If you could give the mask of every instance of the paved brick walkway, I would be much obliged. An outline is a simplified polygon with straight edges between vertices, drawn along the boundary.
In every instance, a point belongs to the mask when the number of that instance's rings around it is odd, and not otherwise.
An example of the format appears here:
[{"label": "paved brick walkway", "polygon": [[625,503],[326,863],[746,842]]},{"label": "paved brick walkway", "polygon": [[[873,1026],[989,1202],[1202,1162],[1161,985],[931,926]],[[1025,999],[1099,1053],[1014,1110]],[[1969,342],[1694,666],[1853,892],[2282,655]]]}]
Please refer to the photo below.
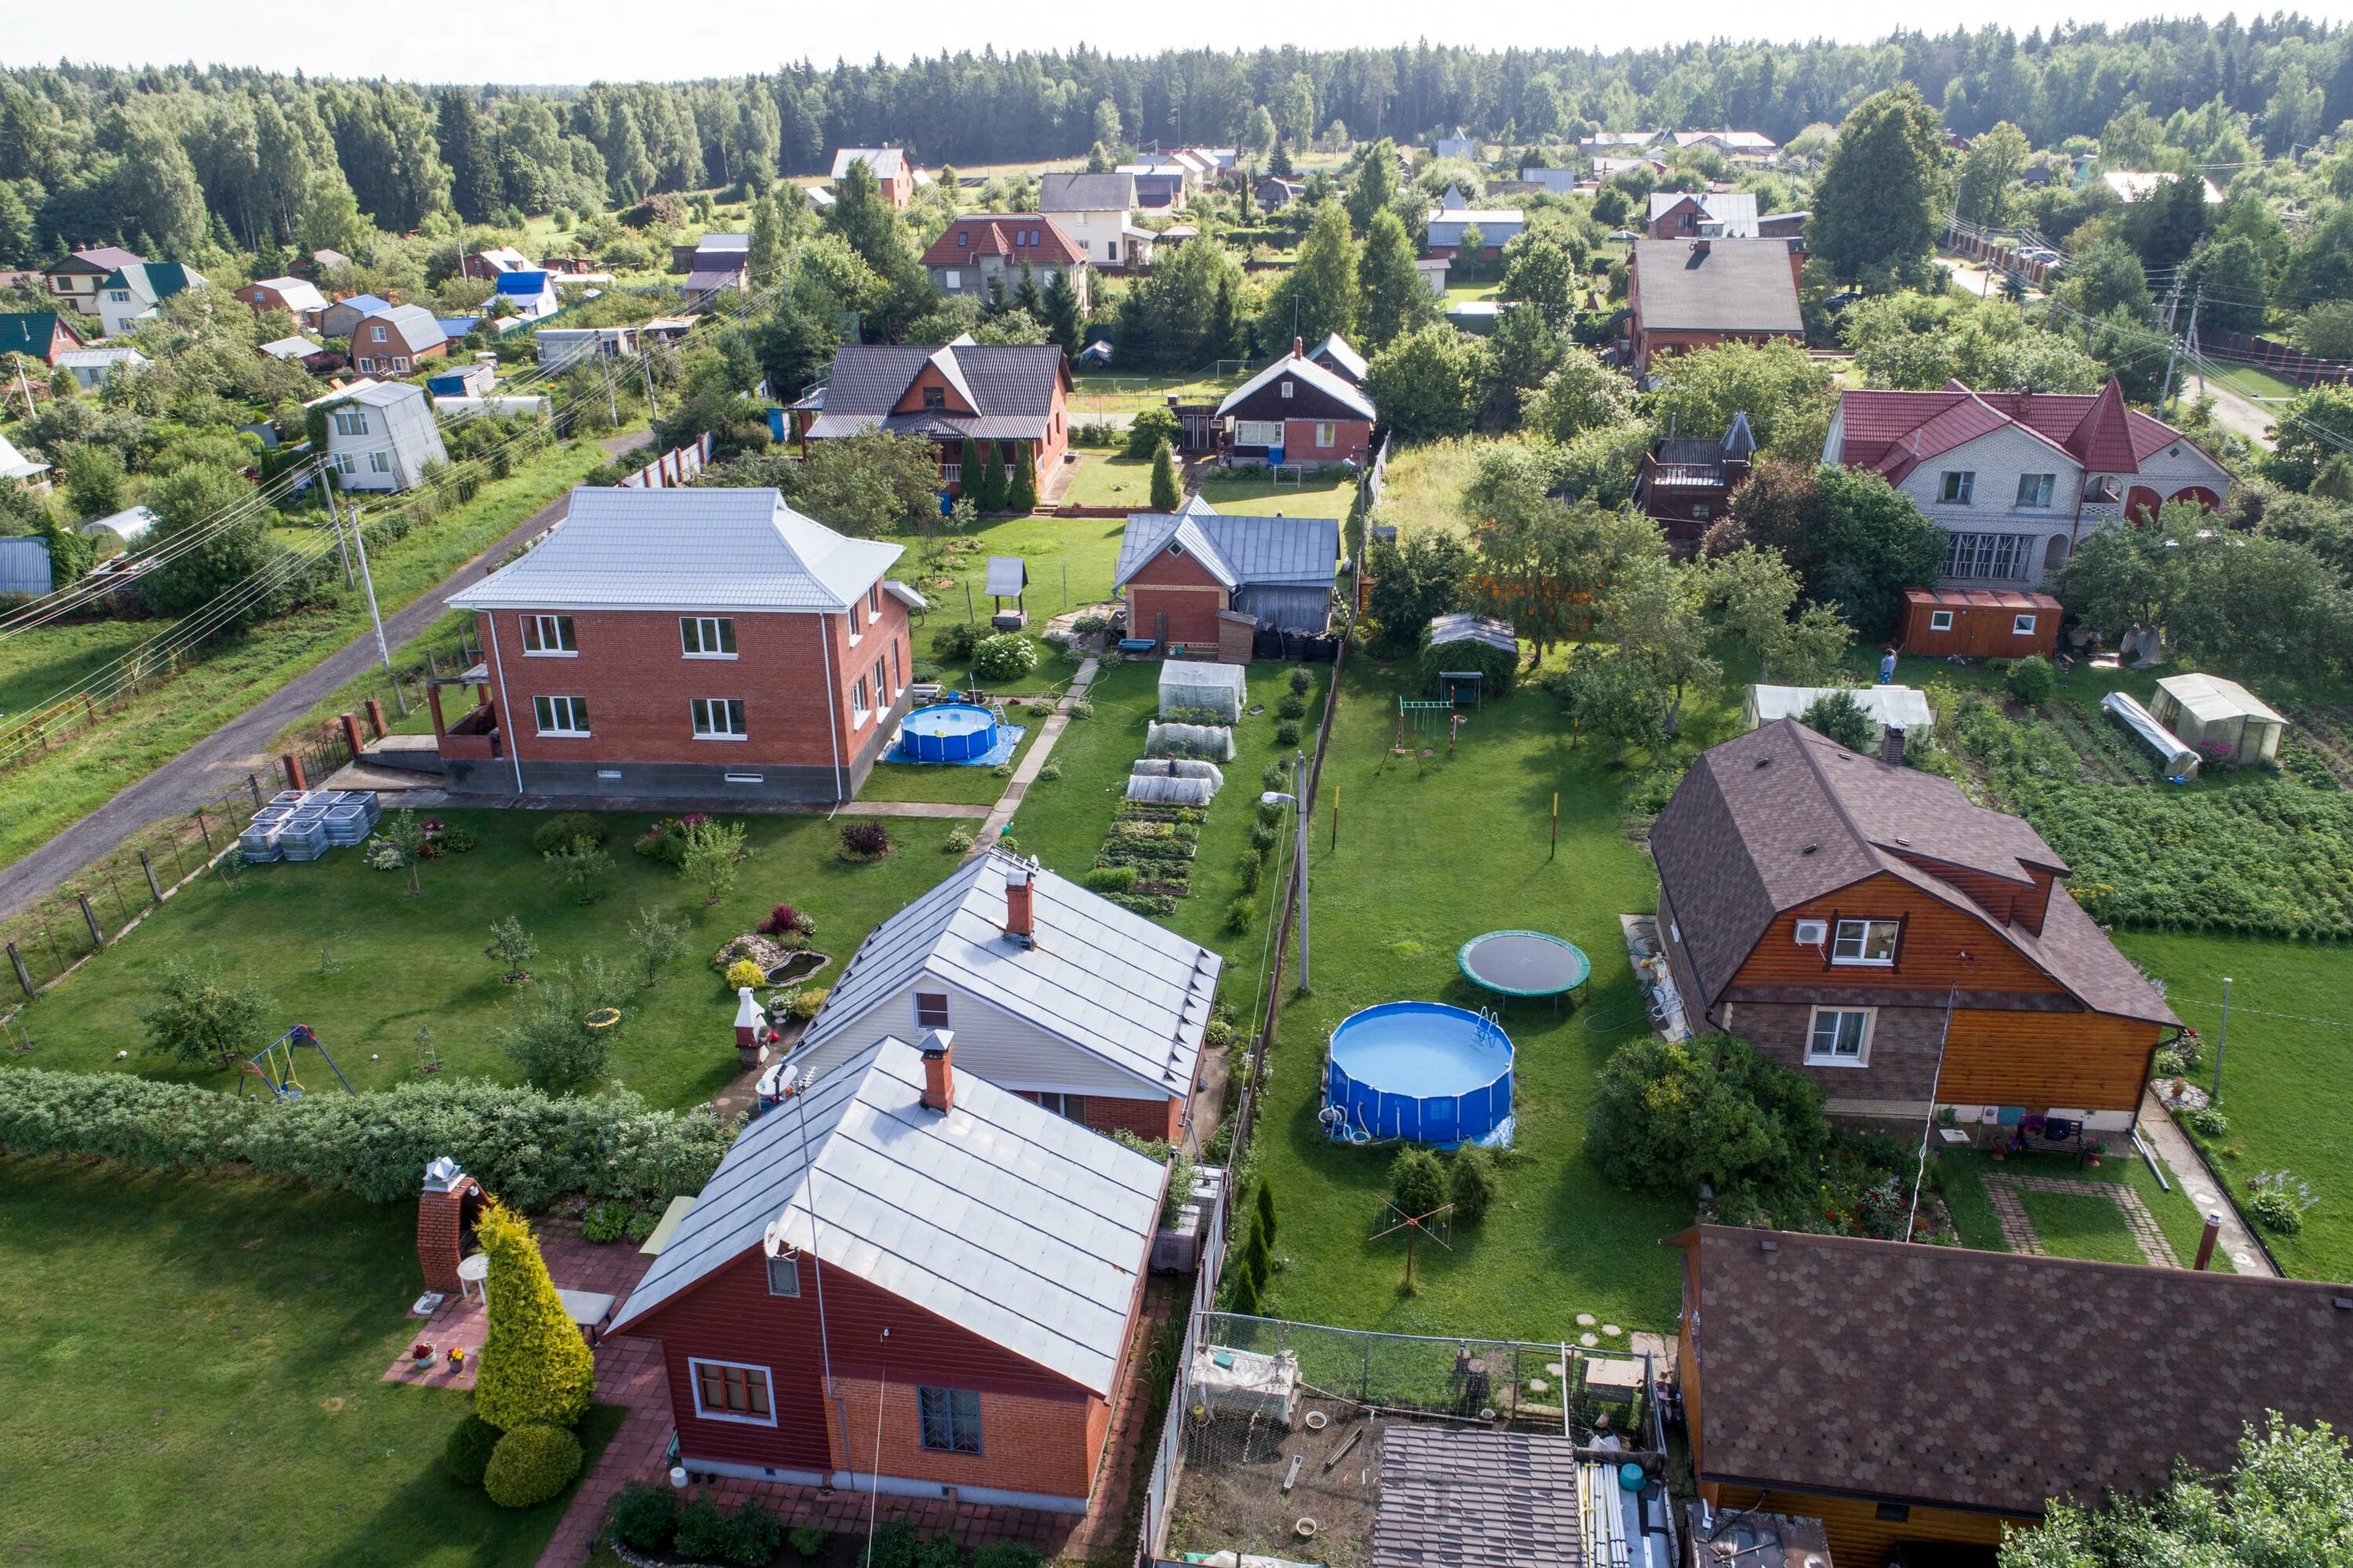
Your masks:
[{"label": "paved brick walkway", "polygon": [[2005,1243],[2010,1251],[2036,1255],[2048,1254],[2021,1201],[2021,1192],[2028,1191],[2105,1198],[2116,1203],[2147,1264],[2174,1269],[2182,1266],[2169,1242],[2137,1192],[2122,1183],[2079,1179],[1993,1173],[1985,1177],[1985,1186],[2000,1224]]},{"label": "paved brick walkway", "polygon": [[[448,1296],[429,1318],[417,1322],[412,1343],[430,1346],[430,1357],[421,1362],[406,1351],[385,1372],[383,1381],[418,1383],[463,1391],[473,1388],[487,1330],[482,1298],[460,1293]],[[550,1276],[558,1288],[605,1293],[616,1297],[616,1317],[628,1292],[640,1281],[653,1261],[627,1241],[600,1245],[584,1240],[577,1222],[542,1219],[533,1224]],[[462,1347],[467,1355],[463,1370],[452,1374],[447,1355],[452,1347]]]}]

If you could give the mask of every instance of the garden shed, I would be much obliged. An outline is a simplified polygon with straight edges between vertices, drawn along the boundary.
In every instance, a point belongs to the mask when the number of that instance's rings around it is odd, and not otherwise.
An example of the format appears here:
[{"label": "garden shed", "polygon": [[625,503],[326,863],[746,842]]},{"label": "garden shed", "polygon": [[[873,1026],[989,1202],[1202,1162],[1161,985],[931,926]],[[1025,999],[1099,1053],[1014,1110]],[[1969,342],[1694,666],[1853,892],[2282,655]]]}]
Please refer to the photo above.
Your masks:
[{"label": "garden shed", "polygon": [[2020,658],[2039,654],[2048,659],[2054,652],[2063,608],[2056,599],[2042,593],[2010,590],[1905,588],[1903,592],[1904,607],[1900,640],[1903,652],[1931,658]]},{"label": "garden shed", "polygon": [[2149,709],[2152,715],[2186,744],[2211,759],[2226,759],[2247,765],[2274,763],[2287,719],[2235,682],[2201,673],[2160,678]]},{"label": "garden shed", "polygon": [[1246,702],[1246,670],[1241,664],[1171,660],[1163,664],[1158,684],[1158,712],[1164,718],[1177,708],[1214,711],[1221,724],[1236,723]]},{"label": "garden shed", "polygon": [[1509,695],[1519,668],[1519,647],[1513,625],[1506,621],[1463,612],[1439,615],[1428,624],[1421,640],[1420,669],[1424,683],[1441,700],[1459,705],[1475,705],[1483,698]]},{"label": "garden shed", "polygon": [[1883,739],[1887,727],[1926,733],[1933,725],[1933,713],[1924,693],[1916,688],[1894,684],[1862,687],[1812,687],[1759,684],[1749,686],[1744,704],[1741,728],[1745,732],[1785,717],[1802,721],[1805,713],[1818,699],[1841,692],[1853,699],[1873,718],[1874,744]]}]

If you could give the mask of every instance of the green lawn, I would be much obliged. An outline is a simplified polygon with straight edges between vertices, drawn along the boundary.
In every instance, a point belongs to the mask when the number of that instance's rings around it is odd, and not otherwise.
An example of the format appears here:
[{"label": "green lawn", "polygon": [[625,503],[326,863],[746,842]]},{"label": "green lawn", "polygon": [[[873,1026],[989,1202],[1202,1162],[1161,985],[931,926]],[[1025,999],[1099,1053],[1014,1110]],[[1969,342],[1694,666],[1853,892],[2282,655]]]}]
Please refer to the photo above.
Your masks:
[{"label": "green lawn", "polygon": [[2293,382],[2255,366],[2230,365],[2209,361],[2212,381],[2251,399],[2288,399],[2296,397],[2302,389]]},{"label": "green lawn", "polygon": [[1278,512],[1287,516],[1346,517],[1353,504],[1357,488],[1355,474],[1336,468],[1307,475],[1303,484],[1288,479],[1279,482],[1263,479],[1208,480],[1199,486],[1199,494],[1221,513],[1268,516]]},{"label": "green lawn", "polygon": [[0,641],[0,719],[12,719],[42,704],[160,630],[160,623],[109,620],[52,626]]},{"label": "green lawn", "polygon": [[2021,1192],[2020,1200],[2045,1249],[2053,1255],[2076,1259],[2137,1265],[2147,1262],[2118,1205],[2104,1194],[2031,1191]]},{"label": "green lawn", "polygon": [[1399,527],[1403,535],[1421,528],[1439,528],[1460,535],[1467,530],[1460,511],[1460,497],[1475,473],[1480,452],[1493,441],[1481,439],[1461,438],[1393,449],[1375,520]]},{"label": "green lawn", "polygon": [[[405,898],[400,874],[369,870],[356,849],[337,849],[319,862],[250,867],[235,891],[209,877],[174,898],[129,937],[26,1011],[37,1048],[15,1061],[44,1067],[188,1076],[230,1090],[229,1074],[185,1070],[142,1053],[137,1010],[153,998],[161,965],[179,954],[213,954],[269,995],[269,1033],[310,1022],[356,1087],[385,1088],[415,1075],[417,1027],[428,1024],[445,1072],[517,1077],[491,1035],[516,996],[483,953],[491,923],[512,912],[539,941],[538,971],[592,954],[627,961],[626,927],[647,906],[690,921],[691,950],[656,989],[642,991],[614,1041],[612,1075],[663,1107],[687,1107],[711,1098],[737,1070],[731,1032],[734,1001],[705,961],[723,941],[750,929],[774,903],[789,902],[812,913],[818,927],[813,945],[837,960],[813,982],[828,986],[868,930],[952,868],[941,849],[949,823],[892,820],[901,853],[876,865],[850,865],[836,854],[843,818],[754,814],[744,819],[754,855],[742,863],[736,890],[713,910],[667,864],[633,853],[629,842],[652,819],[614,814],[607,849],[614,863],[599,902],[584,907],[555,885],[530,842],[545,812],[482,810],[442,813],[478,835],[476,851],[426,863],[423,896]],[[314,1064],[304,1081],[327,1076]]]},{"label": "green lawn", "polygon": [[[15,861],[281,684],[352,641],[369,624],[364,600],[356,591],[339,591],[325,603],[219,642],[178,676],[148,687],[89,729],[55,742],[50,749],[0,776],[0,864]],[[370,556],[380,609],[387,614],[405,605],[573,484],[604,455],[593,440],[560,445],[519,466],[507,480],[484,485],[473,500]],[[63,658],[46,656],[59,668],[90,657],[95,629],[32,632],[12,641],[27,645],[10,656],[27,664],[45,658],[40,649],[56,639],[67,651]],[[22,704],[47,694],[18,680],[12,694]]]},{"label": "green lawn", "polygon": [[[1256,1155],[1277,1194],[1286,1266],[1271,1287],[1272,1312],[1321,1322],[1419,1332],[1470,1332],[1538,1340],[1576,1337],[1577,1312],[1636,1328],[1668,1328],[1678,1300],[1675,1264],[1657,1242],[1691,1222],[1690,1204],[1623,1192],[1606,1181],[1583,1155],[1584,1126],[1597,1070],[1644,1017],[1617,916],[1656,907],[1651,866],[1622,832],[1621,780],[1604,747],[1569,745],[1554,702],[1533,689],[1480,710],[1450,759],[1442,730],[1419,738],[1438,753],[1426,760],[1390,758],[1398,685],[1367,659],[1348,672],[1325,768],[1311,855],[1314,994],[1288,1001],[1279,1031]],[[1457,1229],[1451,1253],[1421,1249],[1419,1295],[1401,1297],[1402,1250],[1397,1240],[1367,1241],[1382,1217],[1391,1149],[1354,1150],[1328,1142],[1315,1121],[1325,1043],[1333,1027],[1358,1008],[1403,998],[1493,1005],[1461,982],[1454,955],[1469,937],[1506,927],[1546,929],[1577,943],[1595,967],[1583,1006],[1556,1017],[1543,1004],[1519,1002],[1504,1021],[1517,1048],[1516,1143],[1496,1206],[1481,1227]],[[1547,823],[1556,789],[1560,795],[1560,850],[1547,858]],[[1722,717],[1694,714],[1692,728]]]},{"label": "green lawn", "polygon": [[1136,511],[1150,511],[1151,460],[1112,455],[1110,450],[1091,450],[1081,453],[1075,474],[1062,499],[1064,504],[1094,507],[1122,506]]},{"label": "green lawn", "polygon": [[[0,1359],[0,1457],[11,1478],[0,1499],[0,1552],[24,1563],[350,1565],[353,1568],[527,1568],[538,1559],[571,1494],[528,1510],[507,1511],[443,1474],[440,1451],[471,1402],[453,1392],[385,1384],[380,1379],[413,1330],[405,1308],[422,1288],[410,1211],[253,1177],[162,1175],[116,1164],[0,1160],[0,1272],[10,1283],[0,1310],[9,1353]],[[583,1429],[592,1459],[618,1426],[619,1409],[599,1406]]]},{"label": "green lawn", "polygon": [[[859,795],[860,800],[994,804],[1010,782],[1009,776],[1000,776],[990,767],[881,763],[876,766]],[[1016,767],[1036,741],[1045,719],[1030,716],[1024,707],[1013,707],[1009,718],[1025,730],[1010,761]]]},{"label": "green lawn", "polygon": [[1243,381],[1244,375],[1147,376],[1105,373],[1075,374],[1070,402],[1071,417],[1078,421],[1106,414],[1140,412],[1147,408],[1165,408],[1171,393],[1186,403],[1214,402]]},{"label": "green lawn", "polygon": [[[1124,524],[1123,518],[1069,518],[1032,515],[984,522],[966,534],[948,539],[895,535],[891,540],[908,548],[893,573],[919,589],[932,605],[913,634],[916,658],[941,661],[960,675],[961,664],[939,660],[933,643],[938,629],[971,620],[986,626],[993,604],[985,591],[987,557],[1018,556],[1027,563],[1029,581],[1025,605],[1034,629],[1066,610],[1109,600]],[[1040,683],[1056,673],[1050,662],[1040,665]]]}]

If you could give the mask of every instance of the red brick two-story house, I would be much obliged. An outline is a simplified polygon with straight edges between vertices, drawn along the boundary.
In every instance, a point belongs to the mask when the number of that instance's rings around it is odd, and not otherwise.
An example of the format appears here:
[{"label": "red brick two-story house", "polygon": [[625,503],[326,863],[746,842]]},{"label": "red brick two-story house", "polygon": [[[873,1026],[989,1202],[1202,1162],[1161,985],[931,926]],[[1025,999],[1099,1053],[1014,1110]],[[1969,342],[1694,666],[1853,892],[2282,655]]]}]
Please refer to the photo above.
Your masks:
[{"label": "red brick two-story house", "polygon": [[873,175],[879,190],[895,207],[904,209],[913,199],[917,185],[915,165],[902,148],[892,147],[843,147],[836,150],[830,177],[837,183],[846,177],[852,164],[864,164]]},{"label": "red brick two-story house", "polygon": [[761,1116],[740,1136],[624,1308],[611,1331],[659,1341],[681,1464],[691,1475],[821,1485],[979,1505],[1082,1512],[1100,1472],[1114,1405],[1138,1361],[1136,1327],[1168,1168],[955,1066],[964,1048],[948,1030],[928,1031],[914,1046],[886,1037]]},{"label": "red brick two-story house", "polygon": [[1804,332],[1799,291],[1806,253],[1802,242],[1784,238],[1638,238],[1630,260],[1630,337],[1623,346],[1635,370],[1647,375],[1661,355],[1705,348],[1729,342],[1762,344],[1781,340],[1802,344]]},{"label": "red brick two-story house", "polygon": [[290,276],[279,276],[251,281],[234,290],[234,296],[258,313],[282,309],[290,315],[299,330],[317,330],[328,307],[328,302],[312,281]]},{"label": "red brick two-story house", "polygon": [[1222,398],[1214,414],[1219,428],[1221,461],[1229,465],[1272,465],[1314,468],[1368,461],[1371,433],[1379,415],[1367,392],[1306,353],[1303,343],[1295,337],[1290,355],[1270,365]]},{"label": "red brick two-story house", "polygon": [[350,340],[354,367],[364,375],[404,376],[426,360],[447,356],[448,340],[438,319],[421,305],[396,305],[358,321],[351,327]]},{"label": "red brick two-story house", "polygon": [[774,489],[582,489],[573,492],[568,516],[522,557],[452,597],[453,606],[475,612],[485,662],[469,675],[480,706],[451,724],[433,691],[440,757],[451,790],[487,793],[843,801],[855,796],[907,704],[912,668],[908,612],[922,598],[886,576],[902,546],[844,536],[791,510]]},{"label": "red brick two-story house", "polygon": [[1744,1040],[1821,1083],[1833,1115],[1911,1119],[1949,1107],[1960,1125],[1990,1129],[2047,1114],[2114,1133],[2132,1126],[2156,1046],[2181,1028],[2161,997],[2067,892],[2067,865],[2023,819],[1971,804],[1948,779],[1852,751],[1787,718],[1715,747],[1699,757],[1650,834],[1661,882],[1660,932],[1686,1016]]},{"label": "red brick two-story house", "polygon": [[1039,489],[1068,448],[1067,404],[1071,383],[1060,348],[1055,345],[983,345],[965,335],[941,346],[843,344],[838,351],[828,380],[788,410],[805,456],[812,443],[876,429],[923,436],[935,443],[943,493],[960,496],[980,478],[962,472],[965,442],[971,440],[984,455],[992,442],[1010,475],[1018,465],[1030,465]]}]

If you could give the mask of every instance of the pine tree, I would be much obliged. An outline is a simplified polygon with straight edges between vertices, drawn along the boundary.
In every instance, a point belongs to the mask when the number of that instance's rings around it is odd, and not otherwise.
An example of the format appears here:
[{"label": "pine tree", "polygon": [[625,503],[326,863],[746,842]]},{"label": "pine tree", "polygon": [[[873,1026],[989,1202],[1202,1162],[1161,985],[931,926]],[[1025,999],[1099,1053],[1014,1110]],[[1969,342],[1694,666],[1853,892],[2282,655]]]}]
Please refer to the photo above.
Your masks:
[{"label": "pine tree", "polygon": [[1182,499],[1172,450],[1167,442],[1162,441],[1154,453],[1151,478],[1151,506],[1154,511],[1165,514],[1176,512]]},{"label": "pine tree", "polygon": [[1018,451],[1010,471],[1006,508],[1013,514],[1026,515],[1035,511],[1039,503],[1036,465],[1025,449]]},{"label": "pine tree", "polygon": [[1345,200],[1350,223],[1357,233],[1367,233],[1373,214],[1392,207],[1398,195],[1397,152],[1394,142],[1385,136],[1369,147]]},{"label": "pine tree", "polygon": [[785,233],[777,202],[772,192],[764,190],[753,202],[747,263],[752,282],[761,287],[774,281],[784,266],[785,255]]},{"label": "pine tree", "polygon": [[466,91],[450,88],[438,95],[436,139],[451,175],[451,201],[460,217],[470,223],[487,223],[501,204],[501,190],[496,163],[482,118]]},{"label": "pine tree", "polygon": [[997,513],[1005,510],[1008,497],[1008,478],[998,442],[991,440],[987,445],[978,500],[980,508],[985,513]]},{"label": "pine tree", "polygon": [[980,448],[976,440],[967,437],[963,440],[959,464],[959,494],[979,504],[983,493],[984,465]]},{"label": "pine tree", "polygon": [[1066,271],[1058,270],[1049,282],[1043,293],[1044,314],[1039,318],[1048,330],[1049,337],[1068,354],[1076,353],[1082,326],[1078,300]]},{"label": "pine tree", "polygon": [[1413,248],[1401,219],[1391,210],[1376,214],[1357,263],[1363,301],[1360,324],[1366,349],[1377,349],[1405,333],[1410,332],[1434,314],[1431,297],[1416,267]]},{"label": "pine tree", "polygon": [[594,1357],[554,1288],[528,1224],[519,1213],[493,1201],[483,1213],[476,1233],[491,1260],[486,1282],[486,1335],[475,1392],[477,1414],[503,1431],[539,1422],[568,1428],[586,1412],[596,1384]]},{"label": "pine tree", "polygon": [[1268,172],[1274,177],[1287,179],[1294,177],[1295,168],[1285,140],[1278,139],[1271,154]]},{"label": "pine tree", "polygon": [[1270,1179],[1261,1178],[1256,1197],[1256,1230],[1266,1237],[1270,1248],[1277,1236],[1277,1224],[1274,1202]]}]

